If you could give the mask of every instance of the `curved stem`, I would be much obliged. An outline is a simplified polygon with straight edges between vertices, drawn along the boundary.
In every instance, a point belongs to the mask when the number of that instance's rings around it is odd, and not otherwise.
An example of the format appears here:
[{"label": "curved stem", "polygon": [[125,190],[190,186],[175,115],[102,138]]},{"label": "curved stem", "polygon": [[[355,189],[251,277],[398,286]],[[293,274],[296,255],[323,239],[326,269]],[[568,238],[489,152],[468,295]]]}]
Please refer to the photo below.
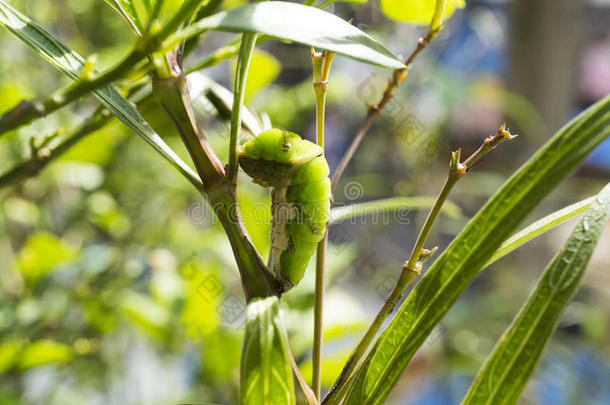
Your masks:
[{"label": "curved stem", "polygon": [[232,184],[236,184],[238,168],[237,152],[238,138],[241,127],[241,119],[240,112],[243,104],[248,71],[251,58],[256,42],[256,34],[244,32],[242,35],[242,42],[236,68],[234,86],[233,103],[231,121],[229,153],[229,162],[227,172],[227,177]]},{"label": "curved stem", "polygon": [[173,53],[169,51],[164,58],[165,67],[159,68],[153,79],[153,91],[176,128],[188,152],[203,183],[204,190],[211,190],[217,184],[223,181],[225,173],[223,165],[211,148],[195,117],[186,81],[186,76],[177,62]]}]

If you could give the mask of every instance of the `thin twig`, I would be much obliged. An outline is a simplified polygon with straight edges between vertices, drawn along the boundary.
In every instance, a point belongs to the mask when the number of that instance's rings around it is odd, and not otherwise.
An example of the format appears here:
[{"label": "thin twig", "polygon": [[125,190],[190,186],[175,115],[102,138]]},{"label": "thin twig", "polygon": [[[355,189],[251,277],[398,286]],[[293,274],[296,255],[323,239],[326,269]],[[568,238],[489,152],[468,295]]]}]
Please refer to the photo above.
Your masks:
[{"label": "thin twig", "polygon": [[0,118],[0,135],[10,130],[15,129],[28,123],[37,118],[43,117],[74,101],[92,91],[108,84],[127,75],[133,69],[136,64],[144,58],[146,52],[137,45],[131,53],[115,66],[94,78],[83,77],[54,95],[45,97],[38,100],[27,100],[22,101],[16,106],[3,114]]},{"label": "thin twig", "polygon": [[372,341],[387,318],[393,311],[409,284],[420,274],[423,262],[429,258],[437,249],[428,250],[423,248],[432,227],[438,215],[450,192],[459,179],[471,168],[475,165],[478,160],[500,143],[515,138],[506,128],[506,124],[502,124],[496,134],[485,139],[481,146],[468,158],[462,163],[460,162],[461,150],[453,151],[448,176],[422,228],[409,258],[403,266],[399,279],[387,298],[382,307],[360,341],[332,388],[324,400],[323,404],[334,404],[339,402],[348,387],[347,381],[351,378]]},{"label": "thin twig", "polygon": [[[326,254],[328,238],[328,226],[327,224],[323,239],[318,243],[316,255],[315,293],[314,304],[314,331],[312,357],[312,388],[318,401],[321,397],[322,348],[323,342],[323,310],[325,283],[325,274]],[[326,98],[328,83],[328,78],[333,59],[335,54],[326,50],[317,54],[313,48],[312,50],[313,79],[312,84],[314,89],[316,105],[316,141],[318,146],[324,148],[325,144],[325,116]]]},{"label": "thin twig", "polygon": [[[148,32],[139,37],[133,49],[123,60],[113,67],[95,77],[85,74],[78,80],[57,93],[38,100],[24,100],[0,117],[0,135],[8,131],[15,129],[28,123],[35,119],[43,117],[74,101],[90,92],[126,76],[148,55],[159,48],[163,39],[176,31],[183,22],[187,20],[200,5],[201,0],[189,0],[184,3],[176,14],[162,27],[155,32]],[[149,28],[153,31],[157,28],[151,22]]]},{"label": "thin twig", "polygon": [[[416,46],[404,62],[406,68],[394,70],[392,77],[388,80],[380,102],[368,106],[365,118],[352,141],[338,165],[331,179],[331,191],[334,192],[344,172],[362,141],[375,121],[381,114],[382,110],[393,97],[399,84],[406,79],[409,70],[413,61],[429,44],[444,27],[444,16],[447,0],[437,0],[434,14],[426,35],[419,39]],[[344,390],[347,386],[346,382],[353,372],[373,339],[387,317],[392,311],[402,295],[394,293],[406,288],[416,275],[403,271],[395,287],[365,334],[359,343],[333,386],[323,401],[324,404],[337,403],[342,397]]]},{"label": "thin twig", "polygon": [[366,115],[364,120],[338,165],[332,177],[331,186],[332,190],[335,190],[344,172],[362,141],[375,121],[381,114],[382,110],[393,97],[398,86],[406,78],[412,63],[419,53],[427,47],[432,40],[440,31],[444,25],[436,26],[435,28],[431,25],[425,37],[419,39],[417,45],[405,61],[406,68],[399,69],[395,69],[392,76],[388,81],[382,96],[379,102],[368,106]]},{"label": "thin twig", "polygon": [[18,165],[7,172],[0,176],[0,189],[14,184],[36,175],[53,160],[59,157],[86,136],[103,127],[110,121],[111,117],[107,110],[100,108],[82,124],[65,137],[65,139],[55,146],[51,147],[45,146],[32,148],[32,154],[30,159]]}]

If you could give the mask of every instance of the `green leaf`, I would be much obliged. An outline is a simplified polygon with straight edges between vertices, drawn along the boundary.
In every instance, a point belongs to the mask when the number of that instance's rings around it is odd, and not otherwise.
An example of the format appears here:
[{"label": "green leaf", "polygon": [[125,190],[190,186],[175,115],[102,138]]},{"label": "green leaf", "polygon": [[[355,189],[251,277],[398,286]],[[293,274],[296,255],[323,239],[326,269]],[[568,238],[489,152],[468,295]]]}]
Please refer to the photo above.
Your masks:
[{"label": "green leaf", "polygon": [[[194,274],[203,274],[202,278],[194,277],[190,279],[186,277],[183,283],[185,300],[180,317],[180,322],[186,330],[186,335],[194,339],[199,340],[203,336],[208,336],[218,332],[218,327],[221,321],[217,309],[220,305],[219,294],[214,288],[218,283],[214,263],[206,263],[205,267],[193,263],[186,263],[187,268],[182,269],[183,274],[190,272]],[[201,314],[206,314],[206,316],[201,316]]]},{"label": "green leaf", "polygon": [[[430,24],[435,11],[437,0],[381,0],[381,10],[386,16],[394,20],[408,23],[426,25]],[[451,16],[456,9],[462,8],[466,5],[464,0],[447,0],[447,3],[444,15],[445,20]]]},{"label": "green leaf", "polygon": [[315,7],[316,7],[320,9],[323,9],[335,3],[339,2],[350,3],[359,4],[363,4],[367,2],[369,0],[324,0],[317,2],[316,1],[310,2],[306,1],[302,4],[310,5],[314,5],[316,2]]},{"label": "green leaf", "polygon": [[394,68],[406,68],[389,50],[362,31],[340,18],[322,10],[298,4],[278,1],[269,1],[249,4],[241,7],[221,12],[200,20],[168,39],[164,46],[170,47],[175,44],[209,30],[236,32],[251,32],[264,34],[279,39],[287,40],[321,49],[326,49],[367,63]]},{"label": "green leaf", "polygon": [[174,16],[184,1],[172,0],[173,1],[165,0],[104,0],[109,4],[123,17],[137,35],[140,36],[145,32],[146,28],[149,24],[152,13],[158,2],[162,1],[161,7],[158,11],[157,19],[160,23],[165,21]]},{"label": "green leaf", "polygon": [[[341,372],[345,363],[349,358],[351,354],[351,351],[344,349],[335,353],[325,354],[322,361],[322,371],[323,369],[321,383],[324,388],[332,385],[335,379]],[[313,372],[313,364],[311,359],[309,359],[299,365],[299,370],[303,376],[309,376],[308,380],[310,384],[311,376]]]},{"label": "green leaf", "polygon": [[464,405],[510,405],[516,403],[533,372],[552,333],[556,327],[562,314],[577,290],[610,213],[610,184],[608,184],[594,200],[581,219],[560,251],[545,270],[535,289],[510,326],[503,334],[496,346],[480,370],[462,403]]},{"label": "green leaf", "polygon": [[143,30],[144,26],[138,21],[135,10],[133,6],[132,1],[128,0],[104,0],[111,6],[123,17],[130,27],[136,34],[136,35],[140,36]]},{"label": "green leaf", "polygon": [[267,52],[260,50],[255,50],[250,61],[250,67],[245,89],[244,102],[248,103],[255,93],[267,86],[277,78],[281,70],[281,66],[280,62]]},{"label": "green leaf", "polygon": [[501,246],[483,267],[486,267],[513,251],[522,245],[542,234],[550,230],[585,211],[592,203],[595,197],[590,197],[554,212],[529,225],[503,242]]},{"label": "green leaf", "polygon": [[493,254],[527,214],[601,142],[610,134],[610,95],[586,110],[566,125],[514,174],[505,184],[486,204],[436,261],[407,298],[387,328],[380,336],[358,372],[347,396],[345,404],[380,404],[384,401],[409,361],[436,325]]},{"label": "green leaf", "polygon": [[153,337],[162,339],[166,337],[168,333],[168,327],[171,317],[167,308],[158,304],[148,296],[134,291],[126,291],[118,302],[118,306],[124,315],[135,325],[142,331]]},{"label": "green leaf", "polygon": [[[337,207],[332,207],[329,218],[329,225],[358,217],[362,218],[369,215],[386,215],[394,212],[394,216],[398,221],[406,219],[409,212],[414,209],[431,208],[434,204],[436,198],[430,197],[392,197],[383,199]],[[442,212],[454,219],[458,219],[462,217],[461,209],[452,202],[447,201],[442,208]]]},{"label": "green leaf", "polygon": [[[77,80],[85,61],[81,56],[61,43],[41,27],[8,5],[4,1],[0,0],[0,23],[4,25],[12,32],[39,53],[53,65],[73,80]],[[113,114],[152,147],[193,184],[200,189],[202,183],[197,174],[183,161],[173,151],[150,126],[141,115],[133,103],[124,98],[113,86],[109,85],[98,89],[93,92],[96,98]]]},{"label": "green leaf", "polygon": [[[187,77],[189,86],[189,90],[195,109],[198,107],[204,108],[209,112],[213,114],[217,112],[221,117],[230,119],[233,102],[233,95],[230,90],[201,73],[197,72],[192,72]],[[241,110],[242,125],[253,134],[256,135],[263,131],[259,122],[254,112],[244,105]],[[214,108],[207,108],[211,103]]]},{"label": "green leaf", "polygon": [[40,340],[30,344],[23,349],[19,363],[19,368],[23,370],[46,365],[51,363],[66,362],[72,359],[73,355],[72,349],[67,345],[51,340]]},{"label": "green leaf", "polygon": [[17,339],[5,339],[0,345],[0,373],[10,370],[18,361],[20,352],[23,346],[23,342]]},{"label": "green leaf", "polygon": [[287,337],[280,311],[280,302],[276,296],[263,299],[253,299],[247,307],[246,331],[242,351],[242,356],[240,368],[240,405],[292,405],[296,403]]},{"label": "green leaf", "polygon": [[77,253],[76,248],[69,244],[60,240],[57,236],[46,232],[39,232],[32,235],[27,241],[16,257],[17,267],[29,284],[32,285],[54,270],[61,264],[75,257]]}]

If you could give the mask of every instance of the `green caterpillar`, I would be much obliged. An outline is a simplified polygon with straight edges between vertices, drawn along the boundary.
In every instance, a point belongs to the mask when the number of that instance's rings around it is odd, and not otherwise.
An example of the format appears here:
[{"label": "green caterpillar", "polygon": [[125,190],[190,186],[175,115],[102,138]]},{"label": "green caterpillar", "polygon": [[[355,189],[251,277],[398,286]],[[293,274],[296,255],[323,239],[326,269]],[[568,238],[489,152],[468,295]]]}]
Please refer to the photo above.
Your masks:
[{"label": "green caterpillar", "polygon": [[330,206],[331,193],[328,166],[321,147],[303,139],[295,133],[279,129],[270,129],[244,144],[239,156],[239,162],[244,171],[257,183],[265,187],[271,187],[272,204],[271,263],[274,274],[286,291],[301,280],[311,257],[316,249],[317,244],[324,237]]}]

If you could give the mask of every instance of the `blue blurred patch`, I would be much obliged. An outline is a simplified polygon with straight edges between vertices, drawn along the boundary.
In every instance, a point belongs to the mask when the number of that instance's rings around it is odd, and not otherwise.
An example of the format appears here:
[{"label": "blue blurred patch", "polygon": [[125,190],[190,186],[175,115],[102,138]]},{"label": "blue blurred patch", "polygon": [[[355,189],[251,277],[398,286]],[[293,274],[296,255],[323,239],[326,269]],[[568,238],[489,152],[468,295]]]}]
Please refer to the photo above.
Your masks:
[{"label": "blue blurred patch", "polygon": [[610,138],[608,138],[597,147],[588,158],[586,161],[586,165],[594,167],[603,170],[610,171]]},{"label": "blue blurred patch", "polygon": [[450,21],[451,33],[439,54],[440,63],[467,77],[474,77],[484,74],[500,77],[506,75],[507,61],[507,42],[506,33],[509,32],[507,28],[507,14],[506,7],[501,5],[486,5],[480,4],[473,7],[467,5],[466,9],[457,11]]}]

